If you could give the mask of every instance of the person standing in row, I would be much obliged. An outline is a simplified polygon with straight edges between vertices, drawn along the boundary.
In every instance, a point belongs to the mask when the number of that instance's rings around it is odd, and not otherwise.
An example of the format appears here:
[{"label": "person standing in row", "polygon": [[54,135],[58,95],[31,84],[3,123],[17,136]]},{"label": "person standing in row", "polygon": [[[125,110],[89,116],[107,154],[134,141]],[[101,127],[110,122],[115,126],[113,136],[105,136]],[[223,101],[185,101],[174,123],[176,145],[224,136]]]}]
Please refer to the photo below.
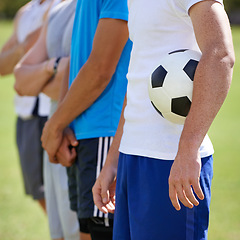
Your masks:
[{"label": "person standing in row", "polygon": [[[56,111],[46,124],[43,131],[42,139],[43,145],[49,155],[50,161],[55,162],[59,162],[64,165],[71,166],[69,170],[75,175],[75,179],[69,176],[69,182],[74,182],[77,178],[77,184],[76,188],[69,188],[70,192],[70,197],[77,193],[77,200],[71,202],[72,208],[77,212],[80,224],[80,229],[89,231],[93,240],[112,239],[112,216],[102,214],[94,205],[91,189],[98,175],[105,160],[106,155],[117,127],[126,90],[127,83],[126,78],[131,48],[131,44],[128,40],[128,33],[127,22],[128,16],[127,1],[111,0],[78,0],[73,30],[70,65],[70,70],[69,89],[65,97],[58,107]],[[70,123],[78,142],[71,133],[69,129],[66,135],[66,128]],[[75,151],[76,148],[77,158],[74,162],[70,151]],[[76,147],[69,149],[69,145]]]},{"label": "person standing in row", "polygon": [[[234,62],[234,53],[230,25],[221,0],[152,0],[148,1],[140,0],[129,0],[129,32],[133,45],[128,75],[128,85],[126,106],[104,167],[93,189],[95,203],[103,213],[114,212],[115,196],[115,181],[117,177],[116,188],[116,204],[115,208],[113,240],[144,240],[148,239],[181,240],[206,240],[208,229],[211,181],[213,173],[212,169],[213,159],[213,147],[207,135],[208,130],[222,105],[230,87]],[[191,49],[201,52],[202,56],[195,73],[191,108],[183,126],[172,123],[163,118],[152,106],[148,94],[148,81],[155,67],[163,56],[178,49]]]},{"label": "person standing in row", "polygon": [[[41,146],[40,138],[43,126],[47,119],[49,112],[49,105],[50,103],[48,97],[42,94],[37,97],[32,97],[20,96],[16,94],[14,101],[16,113],[18,117],[17,122],[16,138],[24,184],[26,194],[32,196],[33,199],[39,202],[40,205],[45,212],[45,205],[43,179],[43,150]],[[57,4],[61,0],[33,0],[24,5],[17,13],[14,22],[14,32],[3,48],[0,54],[0,71],[1,75],[4,75],[12,73],[14,68],[17,63],[34,44],[38,38],[40,33],[42,24],[45,20],[50,9]]]},{"label": "person standing in row", "polygon": [[[42,29],[41,34],[38,40],[31,50],[24,56],[20,63],[16,66],[15,71],[16,80],[15,87],[17,91],[24,95],[38,95],[41,91],[51,98],[50,118],[57,107],[61,87],[68,84],[68,78],[64,78],[68,73],[68,69],[71,41],[72,30],[76,4],[76,0],[66,0],[59,4],[50,12],[49,17]],[[50,235],[53,240],[88,240],[89,236],[79,235],[79,226],[77,216],[70,208],[68,196],[68,188],[66,168],[60,165],[53,164],[48,161],[48,157],[45,151],[44,156],[44,180],[46,204],[49,223]],[[33,78],[37,75],[36,79]]]}]

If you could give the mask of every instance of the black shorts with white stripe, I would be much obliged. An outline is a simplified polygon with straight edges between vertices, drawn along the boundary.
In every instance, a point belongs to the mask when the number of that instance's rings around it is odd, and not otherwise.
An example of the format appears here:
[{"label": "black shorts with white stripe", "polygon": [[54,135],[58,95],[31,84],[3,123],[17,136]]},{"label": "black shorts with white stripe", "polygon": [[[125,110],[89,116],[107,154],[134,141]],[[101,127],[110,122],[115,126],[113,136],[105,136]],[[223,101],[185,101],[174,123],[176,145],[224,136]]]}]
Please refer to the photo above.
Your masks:
[{"label": "black shorts with white stripe", "polygon": [[75,210],[77,205],[77,214],[79,219],[86,218],[98,217],[103,218],[110,219],[114,218],[112,214],[104,214],[94,205],[92,193],[92,188],[105,162],[107,155],[109,149],[113,139],[113,137],[99,137],[101,138],[96,138],[80,140],[78,146],[76,147],[77,153],[77,158],[74,165],[68,169],[68,173],[72,173],[68,175],[69,189],[69,194],[70,198],[71,206],[75,206],[73,210]]}]

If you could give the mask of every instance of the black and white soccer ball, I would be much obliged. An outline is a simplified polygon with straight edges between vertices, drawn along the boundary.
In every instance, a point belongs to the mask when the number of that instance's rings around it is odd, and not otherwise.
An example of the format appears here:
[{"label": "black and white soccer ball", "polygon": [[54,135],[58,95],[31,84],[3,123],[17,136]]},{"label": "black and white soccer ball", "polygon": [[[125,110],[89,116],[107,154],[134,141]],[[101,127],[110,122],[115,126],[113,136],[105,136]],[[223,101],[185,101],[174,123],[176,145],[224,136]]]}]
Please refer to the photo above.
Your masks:
[{"label": "black and white soccer ball", "polygon": [[193,82],[196,68],[201,57],[201,53],[193,50],[178,50],[170,53],[160,60],[159,65],[152,73],[150,78],[148,90],[150,99],[153,106],[162,117],[174,123],[179,124],[184,124],[186,116],[187,116],[191,105],[192,100]]}]

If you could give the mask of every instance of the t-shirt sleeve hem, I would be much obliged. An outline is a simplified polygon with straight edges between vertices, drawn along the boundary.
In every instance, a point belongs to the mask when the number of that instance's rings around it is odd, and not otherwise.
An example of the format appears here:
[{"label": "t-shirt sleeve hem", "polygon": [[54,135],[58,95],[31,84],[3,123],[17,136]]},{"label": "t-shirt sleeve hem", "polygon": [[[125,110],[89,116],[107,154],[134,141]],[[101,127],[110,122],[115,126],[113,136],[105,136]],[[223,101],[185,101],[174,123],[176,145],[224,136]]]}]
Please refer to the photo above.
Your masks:
[{"label": "t-shirt sleeve hem", "polygon": [[[190,9],[194,4],[204,1],[205,0],[193,0],[195,1],[190,1],[188,5],[187,4],[187,9],[186,9],[188,13]],[[213,0],[217,2],[218,2],[222,5],[223,5],[223,1],[221,0]]]},{"label": "t-shirt sleeve hem", "polygon": [[128,14],[124,13],[116,12],[117,13],[107,12],[102,12],[100,15],[100,19],[106,18],[117,19],[128,21]]}]

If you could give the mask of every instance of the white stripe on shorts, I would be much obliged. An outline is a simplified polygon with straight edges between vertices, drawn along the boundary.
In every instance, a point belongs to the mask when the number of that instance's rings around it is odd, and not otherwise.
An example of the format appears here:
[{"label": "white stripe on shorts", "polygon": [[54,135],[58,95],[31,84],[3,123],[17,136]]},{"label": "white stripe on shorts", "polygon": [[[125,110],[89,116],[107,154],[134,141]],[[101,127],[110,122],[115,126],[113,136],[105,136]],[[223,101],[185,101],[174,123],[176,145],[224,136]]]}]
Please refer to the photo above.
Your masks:
[{"label": "white stripe on shorts", "polygon": [[[107,156],[108,151],[111,144],[113,140],[113,137],[101,137],[99,138],[98,151],[97,167],[96,170],[96,179],[97,179],[103,166],[104,166]],[[94,205],[94,217],[103,217],[103,214],[105,218],[108,218],[108,214],[104,214],[100,211],[98,211],[98,209],[96,205]]]}]

